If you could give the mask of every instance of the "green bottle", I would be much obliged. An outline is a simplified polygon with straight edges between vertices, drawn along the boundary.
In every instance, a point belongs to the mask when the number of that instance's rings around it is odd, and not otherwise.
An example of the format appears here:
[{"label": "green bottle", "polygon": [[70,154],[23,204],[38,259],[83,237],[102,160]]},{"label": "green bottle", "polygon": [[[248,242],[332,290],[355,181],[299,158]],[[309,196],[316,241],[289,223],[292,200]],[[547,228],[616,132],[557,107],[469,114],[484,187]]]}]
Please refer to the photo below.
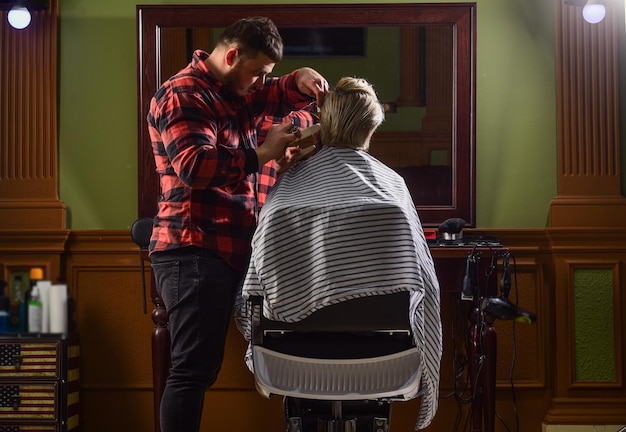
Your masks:
[{"label": "green bottle", "polygon": [[31,289],[30,298],[28,304],[28,332],[38,333],[42,331],[42,305],[38,287],[36,283]]}]

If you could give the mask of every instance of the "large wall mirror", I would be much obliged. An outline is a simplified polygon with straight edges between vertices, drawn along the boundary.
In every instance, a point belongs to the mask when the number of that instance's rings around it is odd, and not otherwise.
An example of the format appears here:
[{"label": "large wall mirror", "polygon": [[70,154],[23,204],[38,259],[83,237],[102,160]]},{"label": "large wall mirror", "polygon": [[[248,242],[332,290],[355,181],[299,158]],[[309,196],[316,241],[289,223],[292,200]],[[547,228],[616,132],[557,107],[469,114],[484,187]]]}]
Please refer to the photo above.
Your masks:
[{"label": "large wall mirror", "polygon": [[238,18],[254,15],[267,15],[277,24],[285,40],[285,58],[274,68],[274,74],[281,74],[302,66],[311,66],[324,74],[332,85],[342,76],[360,76],[372,82],[387,111],[385,121],[372,140],[370,153],[400,173],[406,179],[424,226],[435,227],[448,218],[459,217],[475,227],[475,3],[422,4],[266,5],[137,5],[138,35],[139,217],[152,217],[156,208],[158,185],[146,122],[149,103],[159,84],[187,64],[194,49],[199,48],[210,51],[218,31]]}]

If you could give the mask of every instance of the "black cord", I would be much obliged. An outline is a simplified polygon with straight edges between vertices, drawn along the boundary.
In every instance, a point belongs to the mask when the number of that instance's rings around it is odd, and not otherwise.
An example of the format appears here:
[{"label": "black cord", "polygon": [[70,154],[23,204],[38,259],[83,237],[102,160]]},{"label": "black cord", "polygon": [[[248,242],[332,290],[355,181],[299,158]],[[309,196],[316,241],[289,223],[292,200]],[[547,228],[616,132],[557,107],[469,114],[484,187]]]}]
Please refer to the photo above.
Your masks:
[{"label": "black cord", "polygon": [[[483,341],[485,321],[485,315],[481,307],[482,295],[487,296],[491,278],[497,276],[497,262],[499,256],[507,260],[510,256],[513,260],[514,288],[517,305],[519,295],[518,290],[517,269],[515,257],[508,250],[500,256],[490,247],[491,257],[491,262],[482,275],[486,280],[482,283],[479,263],[480,255],[474,247],[468,257],[475,280],[472,281],[473,298],[478,315],[476,324],[465,328],[465,350],[469,358],[459,355],[457,350],[455,333],[453,330],[453,340],[454,354],[453,367],[454,379],[452,392],[443,398],[454,396],[458,408],[453,430],[458,431],[462,416],[462,406],[470,403],[470,407],[461,430],[471,431],[473,414],[471,405],[483,390],[479,380],[483,369],[485,355]],[[513,376],[517,354],[515,320],[512,320],[512,331],[513,355],[509,374],[516,428],[516,432],[519,432],[520,422]],[[499,413],[495,410],[495,415],[507,431],[511,430]],[[471,383],[470,361],[476,370],[475,377],[475,382]],[[461,379],[467,369],[466,378],[464,387],[460,385]],[[473,390],[467,398],[463,396],[469,389]],[[454,316],[452,322],[454,328]]]},{"label": "black cord", "polygon": [[[452,296],[448,296],[448,300],[451,326],[452,343],[453,351],[452,370],[453,374],[452,391],[446,395],[440,396],[441,400],[453,397],[457,405],[457,411],[452,431],[458,431],[463,417],[463,406],[471,402],[471,398],[465,398],[464,396],[470,386],[468,377],[465,373],[468,363],[465,353],[467,353],[467,345],[462,353],[458,348],[457,329],[462,329],[464,345],[466,344],[466,336],[468,328],[466,319],[464,319],[464,314],[460,307],[460,303]],[[461,324],[457,326],[457,321]],[[465,380],[462,379],[465,374]]]},{"label": "black cord", "polygon": [[[516,339],[516,321],[512,319],[512,348],[513,352],[512,356],[511,365],[509,371],[509,381],[511,389],[513,408],[515,418],[516,432],[519,432],[520,422],[518,408],[516,398],[516,394],[513,377],[517,354]],[[518,304],[519,298],[517,272],[515,257],[508,252],[504,255],[513,259],[513,268],[514,282],[513,284],[515,292],[515,304]],[[511,431],[509,427],[503,420],[498,412],[496,410],[496,415],[507,431]]]},{"label": "black cord", "polygon": [[513,405],[514,415],[515,413],[516,426],[515,430],[519,432],[519,416],[517,407],[515,387],[514,384],[513,374],[516,358],[516,342],[515,329],[516,325],[514,319],[512,322],[512,333],[513,351],[513,355],[510,370],[509,377],[511,389]]},{"label": "black cord", "polygon": [[510,432],[510,429],[504,420],[496,410],[495,414],[498,419],[500,422],[505,428],[508,432]]},{"label": "black cord", "polygon": [[[516,431],[519,432],[520,423],[518,409],[517,405],[515,388],[514,384],[513,373],[516,360],[517,351],[516,344],[516,323],[514,319],[512,322],[512,348],[513,352],[510,371],[509,375],[512,395],[513,407],[514,412],[515,416],[516,426]],[[515,304],[519,304],[518,280],[517,277],[517,266],[515,256],[512,256],[513,260],[514,287],[515,289]]]},{"label": "black cord", "polygon": [[439,399],[445,399],[453,397],[459,402],[463,402],[461,397],[465,390],[464,390],[459,393],[457,390],[457,386],[462,376],[467,363],[466,357],[460,353],[457,348],[456,329],[456,318],[463,314],[457,313],[452,306],[456,306],[459,304],[450,300],[450,305],[449,310],[450,316],[452,341],[453,353],[452,370],[454,378],[452,385],[452,391],[445,395],[441,395]]},{"label": "black cord", "polygon": [[[454,296],[448,296],[452,338],[453,355],[452,364],[453,380],[451,392],[440,398],[454,398],[457,406],[457,410],[452,431],[458,432],[465,431],[467,427],[463,407],[473,402],[475,396],[470,392],[477,387],[471,385],[471,377],[468,372],[469,362],[467,355],[471,350],[469,343],[470,337],[470,323],[466,318],[467,312],[463,306],[464,302],[458,302]],[[459,349],[458,333],[463,335],[462,341],[463,350]],[[468,414],[471,416],[471,409]]]}]

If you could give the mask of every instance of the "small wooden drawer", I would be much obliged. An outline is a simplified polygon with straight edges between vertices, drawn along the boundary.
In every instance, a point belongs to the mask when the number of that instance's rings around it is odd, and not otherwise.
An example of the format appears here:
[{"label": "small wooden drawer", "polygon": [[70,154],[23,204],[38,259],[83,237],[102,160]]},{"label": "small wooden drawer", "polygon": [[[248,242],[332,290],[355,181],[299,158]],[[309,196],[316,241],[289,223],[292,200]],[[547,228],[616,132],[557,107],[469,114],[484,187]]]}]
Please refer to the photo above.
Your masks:
[{"label": "small wooden drawer", "polygon": [[14,420],[33,420],[56,421],[58,411],[57,407],[58,393],[58,389],[57,382],[35,381],[29,382],[6,382],[0,383],[0,416],[2,422]]},{"label": "small wooden drawer", "polygon": [[77,334],[44,334],[22,333],[20,334],[0,334],[0,432],[79,432],[79,376],[80,350]]},{"label": "small wooden drawer", "polygon": [[57,432],[61,430],[58,426],[54,425],[31,425],[5,424],[0,424],[0,432]]},{"label": "small wooden drawer", "polygon": [[4,340],[0,339],[0,378],[10,379],[21,378],[46,378],[53,379],[60,378],[59,356],[60,350],[60,342],[55,340]]}]

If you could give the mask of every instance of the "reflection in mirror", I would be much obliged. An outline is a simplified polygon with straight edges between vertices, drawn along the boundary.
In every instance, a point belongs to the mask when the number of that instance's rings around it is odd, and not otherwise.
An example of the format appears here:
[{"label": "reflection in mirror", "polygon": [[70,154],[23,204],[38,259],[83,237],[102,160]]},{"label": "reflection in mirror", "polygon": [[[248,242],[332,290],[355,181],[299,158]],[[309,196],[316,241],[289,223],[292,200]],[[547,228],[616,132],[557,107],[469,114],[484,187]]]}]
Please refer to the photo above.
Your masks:
[{"label": "reflection in mirror", "polygon": [[[324,74],[331,85],[345,75],[363,77],[373,84],[386,110],[386,120],[372,138],[370,153],[402,175],[406,181],[425,226],[437,226],[449,217],[461,217],[474,226],[474,205],[473,54],[473,4],[459,4],[452,12],[447,5],[423,6],[429,13],[424,23],[419,22],[420,5],[398,6],[401,10],[396,13],[393,8],[372,11],[372,15],[380,14],[381,23],[359,22],[359,14],[355,12],[353,23],[340,22],[342,28],[332,24],[332,17],[321,15],[329,6],[316,5],[306,28],[294,28],[277,11],[281,5],[272,5],[265,11],[254,11],[269,16],[277,23],[285,41],[285,58],[274,68],[273,75],[280,75],[302,66],[310,66]],[[192,19],[187,27],[183,18],[170,26],[164,22],[155,26],[157,31],[154,85],[168,78],[188,63],[195,48],[210,51],[217,36],[227,22],[211,22],[209,12],[204,20]],[[158,7],[138,6],[143,17],[153,11],[157,22]],[[139,98],[148,98],[153,95],[146,91]],[[149,28],[142,29],[140,37],[147,35]],[[140,200],[140,214],[146,200]],[[143,43],[143,49],[151,49],[151,45]],[[310,43],[312,35],[320,42]],[[145,68],[140,72],[140,81],[146,72]],[[206,21],[206,25],[198,26],[198,21]],[[324,20],[323,24],[315,25],[316,20]],[[341,43],[350,38],[350,44]],[[376,9],[375,4],[366,7]],[[238,17],[247,15],[243,11]]]}]

